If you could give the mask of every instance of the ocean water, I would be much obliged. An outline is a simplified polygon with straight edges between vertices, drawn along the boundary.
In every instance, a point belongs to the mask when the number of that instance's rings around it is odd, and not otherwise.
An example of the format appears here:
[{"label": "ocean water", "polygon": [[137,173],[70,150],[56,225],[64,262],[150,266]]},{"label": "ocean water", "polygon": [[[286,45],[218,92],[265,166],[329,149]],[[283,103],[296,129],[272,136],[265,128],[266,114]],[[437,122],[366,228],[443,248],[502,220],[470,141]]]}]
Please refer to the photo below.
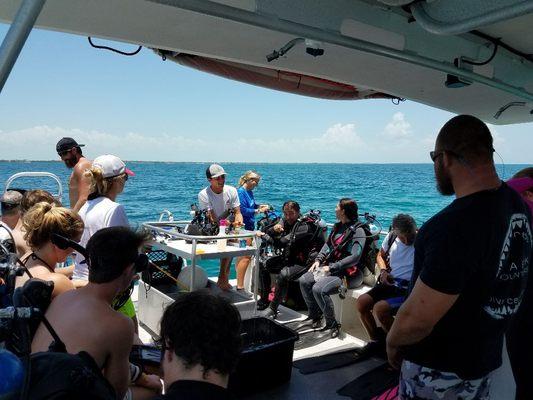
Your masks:
[{"label": "ocean water", "polygon": [[[368,212],[375,215],[384,229],[388,229],[393,216],[398,213],[406,213],[412,215],[420,226],[433,215],[451,202],[454,198],[441,196],[436,189],[432,164],[265,164],[225,163],[224,167],[228,175],[225,183],[236,186],[239,176],[249,169],[256,170],[263,178],[254,193],[257,202],[270,204],[279,211],[283,202],[290,199],[298,202],[303,212],[313,209],[320,209],[325,222],[335,222],[334,211],[337,202],[342,196],[356,199],[361,213]],[[207,183],[204,172],[209,163],[128,162],[127,166],[137,175],[128,180],[125,190],[117,199],[125,208],[130,222],[134,225],[157,220],[162,210],[169,209],[176,219],[188,219],[191,204],[197,202],[197,194]],[[68,205],[68,178],[71,172],[60,161],[0,161],[0,181],[3,190],[6,180],[14,173],[28,171],[44,171],[56,174],[63,184],[63,203]],[[33,188],[44,188],[57,194],[57,186],[50,179],[34,178],[24,178],[15,181],[12,187]],[[507,179],[526,165],[513,165],[497,166],[500,177]],[[212,261],[202,265],[210,276],[218,273],[217,263]]]}]

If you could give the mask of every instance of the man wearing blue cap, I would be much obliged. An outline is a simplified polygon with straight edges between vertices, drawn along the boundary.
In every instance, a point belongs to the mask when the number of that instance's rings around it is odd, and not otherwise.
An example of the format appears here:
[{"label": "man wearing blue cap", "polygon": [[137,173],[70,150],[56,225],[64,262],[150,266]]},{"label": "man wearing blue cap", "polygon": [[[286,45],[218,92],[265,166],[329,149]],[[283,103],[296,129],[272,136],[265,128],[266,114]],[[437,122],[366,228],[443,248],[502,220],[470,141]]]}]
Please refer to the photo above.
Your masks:
[{"label": "man wearing blue cap", "polygon": [[89,194],[90,187],[90,183],[83,175],[85,171],[91,167],[92,162],[83,156],[81,148],[85,144],[78,144],[73,138],[67,137],[63,137],[56,145],[56,151],[61,159],[69,169],[74,169],[69,179],[69,194],[70,206],[74,211],[78,212],[86,201]]}]

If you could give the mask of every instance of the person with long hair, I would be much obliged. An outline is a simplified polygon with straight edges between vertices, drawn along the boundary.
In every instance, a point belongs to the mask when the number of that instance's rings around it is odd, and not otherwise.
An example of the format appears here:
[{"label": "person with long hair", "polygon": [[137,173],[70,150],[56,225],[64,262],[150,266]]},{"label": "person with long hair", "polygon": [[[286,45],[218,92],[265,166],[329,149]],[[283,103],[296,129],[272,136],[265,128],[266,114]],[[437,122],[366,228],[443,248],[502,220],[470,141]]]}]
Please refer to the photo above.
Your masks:
[{"label": "person with long hair", "polygon": [[[93,162],[91,168],[86,170],[84,174],[86,178],[90,180],[90,193],[87,201],[81,208],[79,213],[85,224],[84,231],[80,243],[83,247],[87,244],[91,236],[101,229],[114,226],[123,226],[128,227],[129,223],[123,206],[116,202],[117,197],[122,193],[129,176],[135,175],[128,169],[127,169],[123,161],[114,155],[103,155],[96,158]],[[87,281],[88,279],[88,267],[79,253],[76,258],[76,264],[74,272],[73,279]]]},{"label": "person with long hair", "polygon": [[[249,170],[240,177],[238,184],[238,193],[240,204],[240,210],[243,217],[244,226],[246,230],[253,231],[255,227],[255,215],[269,210],[269,206],[265,204],[258,205],[255,201],[253,191],[256,188],[260,181],[261,177],[256,171]],[[237,290],[241,290],[244,289],[244,278],[252,257],[248,256],[245,256],[237,259],[236,267],[237,275]],[[250,245],[252,240],[248,239],[247,244]]]},{"label": "person with long hair", "polygon": [[45,202],[61,208],[62,205],[52,194],[45,190],[37,189],[35,190],[30,190],[25,192],[22,196],[20,204],[20,218],[12,232],[15,243],[18,256],[23,257],[32,250],[31,248],[24,238],[26,233],[23,223],[24,215],[35,205],[41,202]]},{"label": "person with long hair", "polygon": [[[74,250],[70,248],[62,249],[52,243],[51,239],[53,232],[74,241],[80,241],[84,225],[77,212],[45,202],[39,202],[26,212],[23,218],[23,225],[25,233],[24,238],[31,248],[31,253],[22,260],[33,277],[54,283],[52,299],[62,293],[75,288],[73,284],[66,276],[55,271],[56,263],[62,263]],[[26,275],[17,278],[16,285],[21,286],[30,278]]]},{"label": "person with long hair", "polygon": [[[128,169],[121,159],[113,155],[101,155],[94,160],[90,169],[86,170],[85,175],[90,181],[90,193],[87,201],[81,208],[79,213],[85,224],[85,228],[80,242],[81,246],[86,246],[90,239],[95,233],[104,228],[121,226],[129,228],[129,223],[123,206],[115,201],[122,192],[129,177],[135,174]],[[89,272],[87,264],[81,255],[77,254],[73,278],[77,287],[83,286],[88,283]],[[137,322],[135,311],[133,303],[130,298],[118,310]],[[136,333],[138,328],[135,323]]]},{"label": "person with long hair", "polygon": [[330,331],[331,337],[338,337],[340,328],[340,323],[336,321],[333,302],[330,295],[338,292],[342,282],[342,278],[349,274],[350,268],[356,267],[363,253],[366,239],[366,232],[358,221],[358,206],[354,200],[347,198],[342,198],[337,205],[335,211],[338,222],[334,226],[327,240],[309,270],[299,279],[301,291],[309,311],[308,319],[313,321],[313,327],[319,328],[323,315],[325,319],[325,324],[321,330]]}]

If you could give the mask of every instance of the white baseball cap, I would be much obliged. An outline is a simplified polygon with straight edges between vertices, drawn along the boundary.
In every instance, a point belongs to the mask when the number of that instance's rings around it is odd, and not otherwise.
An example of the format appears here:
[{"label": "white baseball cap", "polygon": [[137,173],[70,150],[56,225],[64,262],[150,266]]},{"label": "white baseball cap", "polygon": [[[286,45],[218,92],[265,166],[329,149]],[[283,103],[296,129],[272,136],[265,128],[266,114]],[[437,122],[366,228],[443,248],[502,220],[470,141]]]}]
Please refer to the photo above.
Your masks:
[{"label": "white baseball cap", "polygon": [[222,166],[221,166],[217,164],[213,164],[208,167],[206,171],[206,175],[208,179],[216,178],[223,175],[226,175],[226,173]]},{"label": "white baseball cap", "polygon": [[135,175],[131,170],[127,168],[124,162],[119,158],[113,155],[103,155],[96,158],[92,163],[93,167],[100,168],[103,172],[102,174],[104,178],[110,178],[118,176],[125,173],[130,176],[134,176]]}]

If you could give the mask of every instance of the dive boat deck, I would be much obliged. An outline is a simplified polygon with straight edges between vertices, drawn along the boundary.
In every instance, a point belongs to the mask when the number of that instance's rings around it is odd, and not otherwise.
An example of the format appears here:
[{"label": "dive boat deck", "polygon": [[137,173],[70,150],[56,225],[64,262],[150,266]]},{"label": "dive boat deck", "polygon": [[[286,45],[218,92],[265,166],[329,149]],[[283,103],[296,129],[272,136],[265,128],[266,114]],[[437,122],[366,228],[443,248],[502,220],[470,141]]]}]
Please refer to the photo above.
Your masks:
[{"label": "dive boat deck", "polygon": [[[339,368],[303,375],[298,368],[293,367],[290,381],[280,386],[244,397],[251,400],[290,399],[315,400],[322,399],[347,399],[336,392],[341,388],[367,372],[381,365],[384,361],[378,358],[371,358],[366,360],[358,362]],[[311,357],[342,352],[350,349],[364,346],[366,342],[359,327],[352,327],[343,332],[340,338],[330,339],[317,345],[294,351],[293,361]],[[513,399],[515,387],[507,353],[504,346],[503,357],[503,365],[494,373],[490,399]],[[254,314],[254,302],[251,293],[242,294],[235,291],[223,292],[213,283],[217,280],[210,278],[210,290],[225,296],[237,306],[243,318],[251,318]],[[285,307],[281,306],[277,320],[280,324],[305,318],[305,315]],[[153,342],[151,329],[140,323],[139,330],[139,337],[143,343],[148,344]],[[146,295],[142,283],[135,288],[132,298],[137,308],[139,304],[139,296]],[[343,302],[347,302],[339,309],[346,314],[348,310],[344,309],[350,301],[358,296],[357,290],[351,292]],[[269,378],[257,376],[257,380]],[[340,301],[337,295],[335,301]],[[355,316],[355,308],[352,312]],[[236,282],[231,282],[234,286]]]}]

